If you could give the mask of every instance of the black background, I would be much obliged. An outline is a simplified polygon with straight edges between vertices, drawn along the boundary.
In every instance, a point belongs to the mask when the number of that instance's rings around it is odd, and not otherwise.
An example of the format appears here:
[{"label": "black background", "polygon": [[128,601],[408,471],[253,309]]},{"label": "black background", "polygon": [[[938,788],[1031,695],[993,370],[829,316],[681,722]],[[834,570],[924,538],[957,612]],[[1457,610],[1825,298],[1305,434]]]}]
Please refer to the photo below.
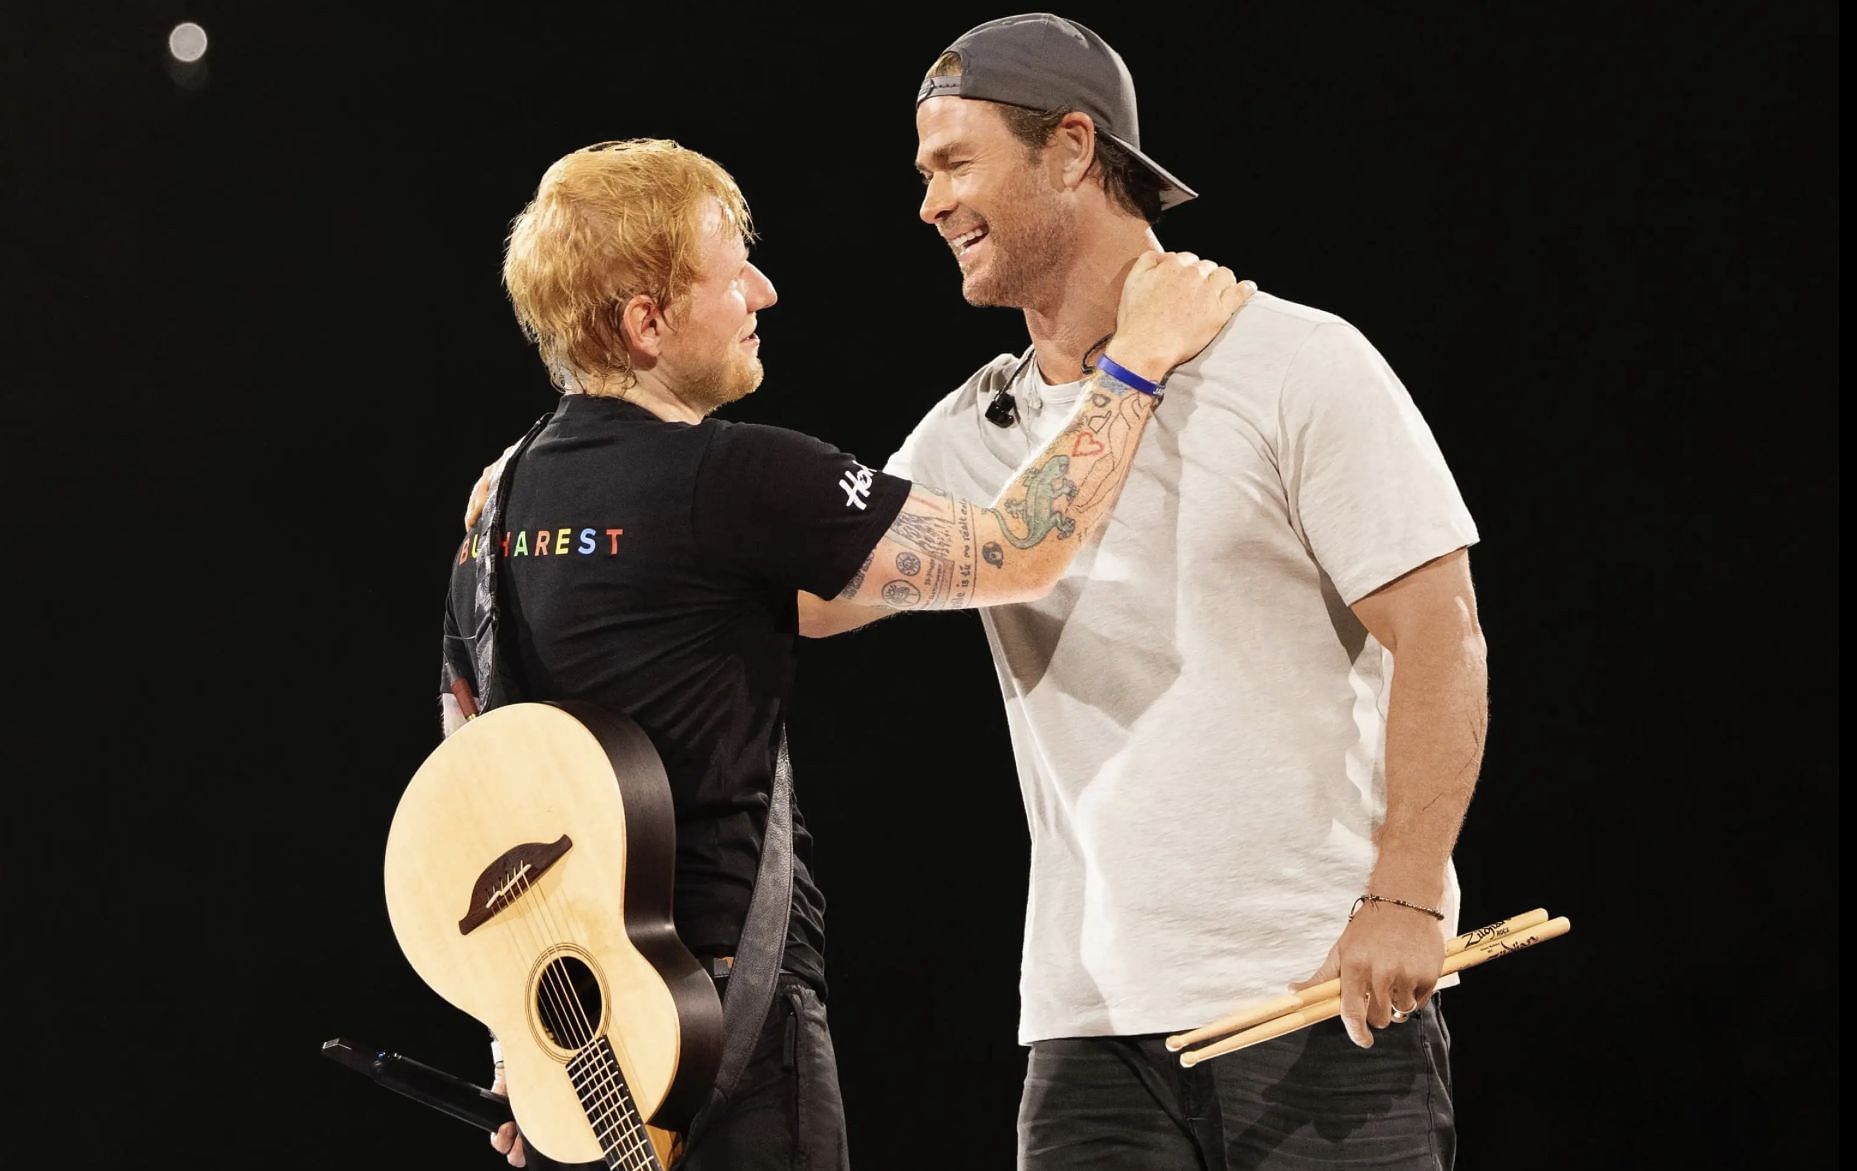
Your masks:
[{"label": "black background", "polygon": [[[5,58],[3,407],[11,702],[5,743],[16,935],[10,1065],[33,1086],[6,1159],[98,1167],[157,1157],[210,1167],[500,1167],[480,1135],[320,1061],[319,1042],[342,1033],[488,1079],[480,1028],[431,994],[400,958],[380,897],[380,853],[397,794],[438,736],[433,687],[444,576],[470,482],[552,397],[497,282],[501,234],[553,158],[596,139],[658,134],[712,154],[739,178],[765,236],[755,255],[782,295],[761,320],[768,382],[729,416],[795,426],[880,463],[933,400],[1024,334],[1016,314],[966,308],[947,252],[914,218],[912,91],[942,45],[1003,9],[956,5],[857,14],[710,5],[372,9],[215,1],[42,7],[10,18]],[[1160,224],[1162,243],[1218,258],[1275,293],[1345,315],[1378,344],[1424,409],[1485,536],[1473,557],[1492,662],[1489,754],[1458,852],[1467,927],[1541,905],[1574,921],[1567,938],[1472,974],[1449,999],[1463,1167],[1823,1165],[1837,1145],[1837,23],[1834,6],[1273,4],[1069,7],[1123,52],[1140,86],[1145,148],[1204,195]],[[971,614],[905,618],[807,651],[791,737],[830,912],[832,1003],[856,1165],[1008,1167],[1023,1053],[1014,1040],[1026,835],[990,660]],[[187,18],[213,38],[201,66],[174,66],[165,34]]]}]

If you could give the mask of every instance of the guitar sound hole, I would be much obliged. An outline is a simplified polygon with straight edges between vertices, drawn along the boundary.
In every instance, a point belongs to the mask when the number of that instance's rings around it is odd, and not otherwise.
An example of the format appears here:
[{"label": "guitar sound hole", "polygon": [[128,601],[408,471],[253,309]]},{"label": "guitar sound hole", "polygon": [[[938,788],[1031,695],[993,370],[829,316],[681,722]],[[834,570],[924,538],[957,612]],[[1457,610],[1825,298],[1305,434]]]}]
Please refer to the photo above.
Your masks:
[{"label": "guitar sound hole", "polygon": [[549,963],[536,990],[538,1018],[550,1039],[559,1047],[577,1052],[591,1043],[596,1035],[601,1020],[603,1000],[595,974],[584,962],[572,956],[562,956]]}]

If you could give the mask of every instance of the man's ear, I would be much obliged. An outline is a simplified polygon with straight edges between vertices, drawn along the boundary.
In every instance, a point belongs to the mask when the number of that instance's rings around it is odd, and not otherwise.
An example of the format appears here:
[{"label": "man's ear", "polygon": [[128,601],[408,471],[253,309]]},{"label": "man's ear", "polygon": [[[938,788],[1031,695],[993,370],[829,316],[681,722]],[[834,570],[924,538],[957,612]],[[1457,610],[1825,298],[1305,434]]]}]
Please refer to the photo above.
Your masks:
[{"label": "man's ear", "polygon": [[647,364],[659,357],[668,328],[662,308],[647,294],[640,293],[634,295],[617,310],[619,338],[636,357],[647,359]]},{"label": "man's ear", "polygon": [[1079,111],[1071,111],[1058,124],[1047,148],[1059,151],[1058,161],[1061,167],[1061,177],[1066,187],[1075,188],[1089,172],[1096,159],[1094,123],[1090,116]]}]

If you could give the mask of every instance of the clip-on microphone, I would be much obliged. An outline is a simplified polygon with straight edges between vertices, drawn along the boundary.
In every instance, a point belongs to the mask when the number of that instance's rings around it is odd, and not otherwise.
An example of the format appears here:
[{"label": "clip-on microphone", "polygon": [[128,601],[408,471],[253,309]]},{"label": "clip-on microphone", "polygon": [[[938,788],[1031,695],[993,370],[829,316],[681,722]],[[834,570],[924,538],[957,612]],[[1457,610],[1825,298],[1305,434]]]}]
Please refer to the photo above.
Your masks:
[{"label": "clip-on microphone", "polygon": [[1001,428],[1009,428],[1017,421],[1016,408],[1016,401],[1007,388],[1002,387],[994,396],[984,413],[987,420],[994,425]]},{"label": "clip-on microphone", "polygon": [[[989,423],[1001,428],[1010,428],[1017,420],[1016,400],[1008,388],[1025,368],[1025,360],[1021,360],[1018,366],[1008,378],[1006,385],[996,391],[984,414]],[[1102,350],[1113,337],[1112,332],[1097,340],[1085,353],[1085,358]],[[1095,368],[1085,360],[1081,368],[1081,376],[1086,378],[1095,373]],[[1028,353],[1026,361],[1035,358],[1035,354]]]}]

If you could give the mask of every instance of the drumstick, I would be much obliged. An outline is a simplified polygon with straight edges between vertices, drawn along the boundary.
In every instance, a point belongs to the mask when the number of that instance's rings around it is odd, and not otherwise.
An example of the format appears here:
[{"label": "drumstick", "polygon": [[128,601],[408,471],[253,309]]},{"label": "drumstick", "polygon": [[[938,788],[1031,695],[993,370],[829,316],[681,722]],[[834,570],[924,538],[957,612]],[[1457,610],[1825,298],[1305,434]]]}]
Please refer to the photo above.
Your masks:
[{"label": "drumstick", "polygon": [[[1181,1053],[1181,1065],[1191,1067],[1205,1060],[1257,1044],[1340,1015],[1341,997],[1333,997],[1263,1023],[1208,1046]],[[1562,916],[1530,929],[1487,940],[1483,945],[1447,956],[1440,975],[1446,975],[1478,965],[1566,933],[1571,929],[1569,920]]]},{"label": "drumstick", "polygon": [[[1166,1046],[1169,1051],[1176,1051],[1209,1039],[1251,1027],[1334,997],[1340,993],[1340,980],[1335,979],[1272,1000],[1254,1003],[1206,1026],[1167,1038]],[[1550,918],[1546,909],[1537,908],[1497,923],[1456,936],[1446,945],[1446,957],[1545,922]]]}]

